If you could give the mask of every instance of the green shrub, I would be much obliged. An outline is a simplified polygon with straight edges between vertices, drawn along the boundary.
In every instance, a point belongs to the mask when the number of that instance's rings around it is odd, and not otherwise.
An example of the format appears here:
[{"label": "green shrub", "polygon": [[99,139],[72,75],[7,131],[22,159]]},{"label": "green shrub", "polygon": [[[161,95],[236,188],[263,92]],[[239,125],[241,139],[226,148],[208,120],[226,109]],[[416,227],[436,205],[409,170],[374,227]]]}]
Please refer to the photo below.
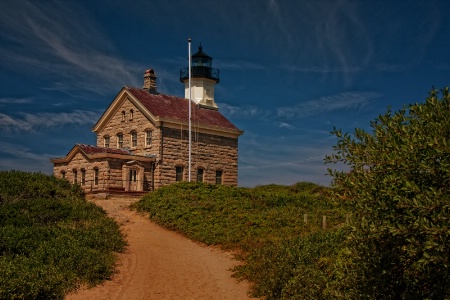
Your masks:
[{"label": "green shrub", "polygon": [[349,172],[329,170],[334,179],[333,192],[336,198],[344,201],[353,212],[353,230],[348,243],[339,260],[339,277],[346,280],[333,282],[336,297],[348,299],[444,299],[450,297],[450,197],[449,193],[450,179],[450,95],[447,87],[439,100],[439,93],[433,89],[424,104],[414,104],[396,112],[389,110],[371,123],[374,132],[368,133],[360,129],[356,129],[354,135],[343,134],[338,129],[333,132],[339,139],[333,155],[326,157],[329,163],[344,163],[350,168]]},{"label": "green shrub", "polygon": [[279,299],[330,299],[327,290],[327,284],[333,278],[334,268],[334,260],[341,248],[341,244],[348,233],[343,229],[314,232],[307,236],[268,242],[255,249],[247,258],[246,264],[235,268],[237,277],[246,278],[255,283],[252,292],[254,296],[263,297],[268,300]]},{"label": "green shrub", "polygon": [[65,293],[81,284],[93,285],[109,277],[113,272],[116,259],[114,252],[123,251],[125,242],[117,224],[107,216],[102,209],[86,201],[79,187],[70,185],[67,181],[43,174],[12,171],[1,171],[0,176],[0,253],[0,299],[63,299]]}]

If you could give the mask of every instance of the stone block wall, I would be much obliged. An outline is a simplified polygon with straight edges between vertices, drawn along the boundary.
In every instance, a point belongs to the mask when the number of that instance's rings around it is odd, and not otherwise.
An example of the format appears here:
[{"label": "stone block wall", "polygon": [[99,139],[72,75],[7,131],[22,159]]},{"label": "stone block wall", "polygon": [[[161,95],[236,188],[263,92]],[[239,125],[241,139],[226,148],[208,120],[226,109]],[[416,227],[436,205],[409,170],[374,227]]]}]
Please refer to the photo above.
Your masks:
[{"label": "stone block wall", "polygon": [[[97,146],[104,147],[104,136],[110,136],[110,144],[109,148],[118,148],[118,142],[117,133],[123,133],[123,148],[129,149],[134,154],[143,156],[157,154],[159,147],[159,136],[157,128],[136,108],[132,102],[127,99],[118,110],[111,118],[108,123],[102,131],[97,133]],[[146,144],[146,130],[152,130],[152,143],[148,147]],[[132,130],[137,133],[137,146],[132,148],[131,134]]]},{"label": "stone block wall", "polygon": [[[196,181],[197,168],[202,168],[204,172],[203,182],[215,184],[216,180],[216,170],[222,171],[223,175],[222,184],[233,186],[237,186],[238,164],[238,142],[237,138],[231,138],[202,133],[192,132],[193,141],[191,147],[191,181]],[[175,182],[176,171],[175,170],[176,166],[182,166],[184,171],[183,179],[188,181],[188,155],[189,151],[188,134],[187,130],[180,130],[169,128],[163,128],[163,135],[164,142],[163,151],[163,161],[156,165],[155,180],[156,187],[166,185]]]},{"label": "stone block wall", "polygon": [[[104,160],[93,161],[88,159],[81,153],[77,153],[72,160],[68,163],[54,164],[54,175],[57,177],[66,179],[73,184],[75,181],[75,172],[77,175],[77,183],[87,192],[91,191],[104,190],[108,186],[108,182],[106,181],[109,167],[108,161]],[[98,181],[95,185],[94,179],[95,173],[94,169],[98,169]],[[85,173],[84,185],[82,181],[82,176],[83,170]]]},{"label": "stone block wall", "polygon": [[[104,128],[97,135],[97,146],[104,147],[104,136],[110,136],[110,148],[117,148],[117,133],[123,133],[123,147],[130,150],[132,154],[141,156],[150,155],[156,155],[156,162],[155,171],[153,176],[155,188],[174,183],[176,179],[175,166],[183,166],[183,180],[188,181],[188,157],[189,147],[188,138],[189,134],[186,126],[182,126],[178,129],[163,127],[156,127],[136,108],[132,102],[126,99]],[[238,170],[238,139],[204,133],[200,133],[194,129],[192,133],[191,180],[196,181],[197,168],[202,168],[204,172],[204,182],[216,184],[216,170],[223,171],[222,185],[237,186]],[[111,162],[110,171],[111,185],[119,181],[119,173],[115,171],[123,167]],[[151,165],[145,165],[144,181],[151,182]],[[152,130],[152,145],[146,146],[146,130]],[[137,132],[137,147],[131,147],[131,131]],[[163,146],[161,147],[161,137]]]}]

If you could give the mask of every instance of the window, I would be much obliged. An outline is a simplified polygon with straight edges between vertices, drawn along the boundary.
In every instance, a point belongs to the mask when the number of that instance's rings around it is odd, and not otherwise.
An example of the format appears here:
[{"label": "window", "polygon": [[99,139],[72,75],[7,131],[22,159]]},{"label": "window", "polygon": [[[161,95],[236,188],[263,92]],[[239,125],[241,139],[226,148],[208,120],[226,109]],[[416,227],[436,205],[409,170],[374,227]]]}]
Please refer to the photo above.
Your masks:
[{"label": "window", "polygon": [[99,170],[100,169],[96,168],[94,170],[94,185],[98,185],[99,174]]},{"label": "window", "polygon": [[65,179],[66,177],[66,172],[64,171],[61,172],[62,179]]},{"label": "window", "polygon": [[129,120],[133,120],[134,115],[134,111],[132,110],[130,110]]},{"label": "window", "polygon": [[77,184],[78,180],[78,176],[77,178],[78,175],[77,170],[73,170],[73,183],[76,184]]},{"label": "window", "polygon": [[121,133],[117,134],[117,148],[123,148],[123,135],[124,134]]},{"label": "window", "polygon": [[176,166],[176,180],[177,182],[182,181],[183,181],[183,167],[181,166]]},{"label": "window", "polygon": [[131,147],[137,147],[137,133],[136,131],[132,131],[131,134]]},{"label": "window", "polygon": [[223,175],[223,171],[219,170],[216,170],[216,184],[220,184],[218,185],[222,184]]},{"label": "window", "polygon": [[197,170],[197,182],[203,182],[204,170],[205,169],[200,168],[198,169]]},{"label": "window", "polygon": [[85,169],[82,169],[81,172],[81,185],[83,186],[85,185],[85,181],[86,173]]},{"label": "window", "polygon": [[121,114],[121,120],[122,122],[125,121],[125,111],[122,111]]},{"label": "window", "polygon": [[150,146],[152,142],[152,132],[151,130],[147,130],[146,133],[146,146]]},{"label": "window", "polygon": [[109,148],[110,146],[110,138],[109,136],[105,136],[104,139],[104,147]]},{"label": "window", "polygon": [[133,169],[131,169],[129,175],[129,181],[132,182],[136,182],[136,180],[137,170]]}]

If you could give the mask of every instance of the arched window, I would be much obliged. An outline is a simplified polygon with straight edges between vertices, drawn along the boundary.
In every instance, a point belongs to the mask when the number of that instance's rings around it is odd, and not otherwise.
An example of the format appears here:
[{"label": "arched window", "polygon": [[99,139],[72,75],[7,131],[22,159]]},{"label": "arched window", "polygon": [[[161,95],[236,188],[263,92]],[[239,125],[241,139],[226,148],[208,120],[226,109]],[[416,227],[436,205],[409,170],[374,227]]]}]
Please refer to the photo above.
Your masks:
[{"label": "arched window", "polygon": [[81,169],[81,185],[84,186],[85,184],[86,177],[86,173],[85,169]]},{"label": "arched window", "polygon": [[73,184],[77,184],[78,182],[78,173],[76,169],[73,169]]},{"label": "arched window", "polygon": [[137,133],[136,131],[132,131],[130,134],[131,140],[130,138],[131,142],[131,147],[137,147]]},{"label": "arched window", "polygon": [[104,147],[109,148],[110,146],[110,136],[106,135],[108,136],[104,136]]},{"label": "arched window", "polygon": [[134,116],[134,111],[132,108],[129,113],[129,120],[133,120]]},{"label": "arched window", "polygon": [[99,170],[98,168],[94,168],[94,185],[98,185],[99,175]]},{"label": "arched window", "polygon": [[152,143],[152,130],[148,130],[150,129],[146,130],[146,146],[150,146]]},{"label": "arched window", "polygon": [[118,133],[117,136],[117,148],[121,149],[122,147],[123,149],[123,135],[122,133]]}]

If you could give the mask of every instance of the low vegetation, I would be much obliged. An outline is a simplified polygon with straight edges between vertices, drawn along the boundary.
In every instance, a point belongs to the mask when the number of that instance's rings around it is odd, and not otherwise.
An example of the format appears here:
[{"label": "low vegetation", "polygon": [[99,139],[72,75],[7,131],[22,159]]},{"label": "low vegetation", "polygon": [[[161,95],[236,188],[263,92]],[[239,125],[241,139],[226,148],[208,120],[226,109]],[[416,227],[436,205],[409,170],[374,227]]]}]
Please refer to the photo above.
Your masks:
[{"label": "low vegetation", "polygon": [[[236,276],[254,283],[252,292],[254,296],[270,299],[312,299],[323,292],[326,287],[327,279],[323,272],[331,267],[333,260],[345,235],[342,227],[346,219],[346,212],[330,200],[329,189],[310,183],[298,183],[292,186],[269,185],[252,188],[239,188],[197,183],[180,183],[162,188],[145,196],[136,206],[150,213],[150,218],[155,222],[182,233],[192,239],[208,244],[220,245],[225,248],[237,250],[245,263],[235,269]],[[326,216],[326,229],[323,229],[323,216]],[[307,223],[304,222],[307,214]]]},{"label": "low vegetation", "polygon": [[63,299],[64,294],[82,284],[92,285],[112,276],[116,260],[115,252],[122,251],[126,244],[116,223],[106,215],[102,209],[86,201],[80,188],[64,180],[38,173],[30,173],[14,171],[0,171],[0,299]]}]

